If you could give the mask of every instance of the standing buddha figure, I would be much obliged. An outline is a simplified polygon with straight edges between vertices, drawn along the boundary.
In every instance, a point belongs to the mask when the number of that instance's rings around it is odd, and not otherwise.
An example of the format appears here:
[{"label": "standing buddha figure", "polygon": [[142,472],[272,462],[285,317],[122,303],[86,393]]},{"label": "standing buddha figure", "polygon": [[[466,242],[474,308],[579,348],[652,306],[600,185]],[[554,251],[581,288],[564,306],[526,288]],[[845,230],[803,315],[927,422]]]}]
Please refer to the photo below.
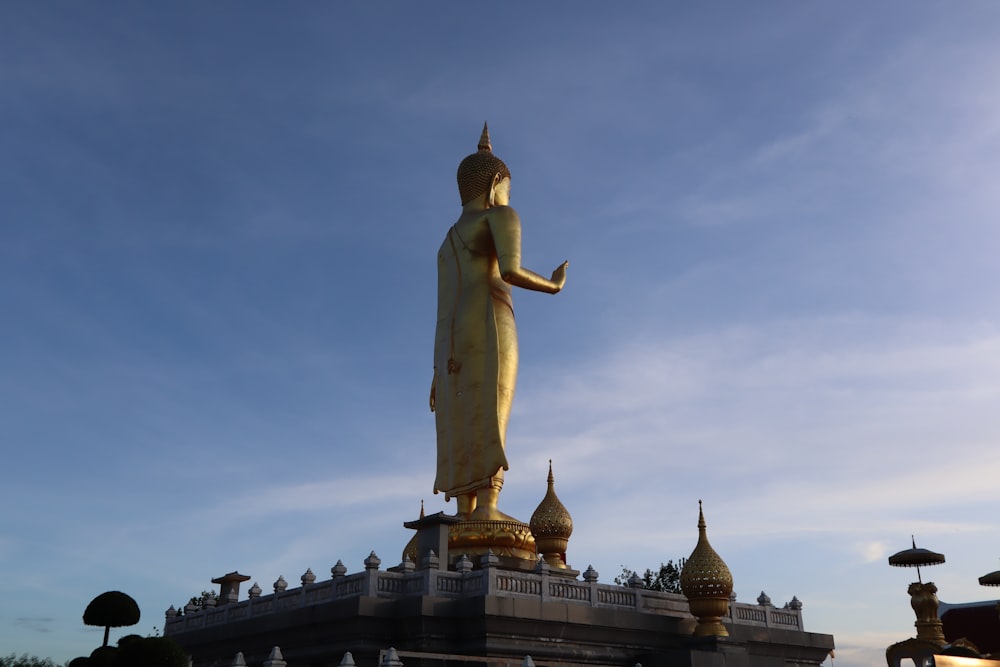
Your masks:
[{"label": "standing buddha figure", "polygon": [[562,263],[547,279],[521,266],[521,225],[517,212],[509,206],[511,173],[502,160],[493,154],[488,131],[485,125],[476,151],[461,162],[457,177],[463,212],[450,228],[438,252],[438,306],[430,406],[436,415],[437,467],[434,492],[445,492],[446,501],[456,497],[458,515],[467,519],[501,520],[510,518],[496,508],[508,462],[505,453],[505,437],[514,394],[518,364],[518,345],[512,302],[512,286],[555,295],[565,286],[567,262]]}]

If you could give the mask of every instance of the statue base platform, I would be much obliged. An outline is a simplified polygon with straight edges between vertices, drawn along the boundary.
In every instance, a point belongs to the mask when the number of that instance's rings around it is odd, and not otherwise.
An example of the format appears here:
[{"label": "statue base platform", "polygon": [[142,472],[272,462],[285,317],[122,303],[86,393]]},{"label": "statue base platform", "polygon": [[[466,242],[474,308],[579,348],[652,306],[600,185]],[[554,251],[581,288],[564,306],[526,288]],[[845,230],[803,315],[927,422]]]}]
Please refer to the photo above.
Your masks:
[{"label": "statue base platform", "polygon": [[[476,562],[484,555],[491,553],[512,565],[518,561],[525,561],[526,566],[533,567],[537,560],[535,541],[528,524],[512,518],[491,520],[485,519],[465,519],[458,516],[439,515],[408,523],[406,527],[415,528],[428,521],[441,525],[447,532],[447,549],[435,548],[435,554],[447,553],[446,564],[452,564],[464,555]],[[418,546],[418,536],[415,534],[403,550],[403,555],[415,563],[420,563],[421,550]]]},{"label": "statue base platform", "polygon": [[485,520],[463,519],[449,527],[448,543],[449,553],[457,557],[466,555],[475,560],[489,552],[499,557],[511,557],[534,562],[537,558],[534,538],[531,532],[529,525],[515,519],[499,520]]}]

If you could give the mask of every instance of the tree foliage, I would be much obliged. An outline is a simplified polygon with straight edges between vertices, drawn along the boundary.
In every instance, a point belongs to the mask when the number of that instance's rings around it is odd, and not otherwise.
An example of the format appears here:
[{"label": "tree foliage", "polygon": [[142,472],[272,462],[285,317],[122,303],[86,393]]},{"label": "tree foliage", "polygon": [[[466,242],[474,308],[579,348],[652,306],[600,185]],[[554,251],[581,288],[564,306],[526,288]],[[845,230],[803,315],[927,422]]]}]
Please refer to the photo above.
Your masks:
[{"label": "tree foliage", "polygon": [[623,566],[622,573],[613,580],[617,585],[630,586],[629,580],[637,576],[641,581],[644,589],[675,593],[681,593],[680,577],[686,562],[686,558],[679,558],[676,563],[672,560],[668,560],[666,564],[662,562],[657,572],[647,568],[644,574],[640,575],[635,571]]},{"label": "tree foliage", "polygon": [[18,656],[13,653],[5,657],[0,655],[0,667],[57,667],[56,663],[47,658],[43,659],[25,654]]},{"label": "tree foliage", "polygon": [[136,625],[140,619],[140,610],[135,600],[126,594],[118,591],[108,591],[94,598],[88,605],[83,616],[84,624],[94,626],[105,626],[105,632],[103,646],[107,646],[110,628]]},{"label": "tree foliage", "polygon": [[[219,596],[217,592],[211,590],[207,591],[203,590],[199,596],[194,596],[190,598],[188,605],[194,605],[198,610],[203,609],[206,605],[206,600],[211,600],[217,604]],[[183,611],[182,607],[179,611]]]}]

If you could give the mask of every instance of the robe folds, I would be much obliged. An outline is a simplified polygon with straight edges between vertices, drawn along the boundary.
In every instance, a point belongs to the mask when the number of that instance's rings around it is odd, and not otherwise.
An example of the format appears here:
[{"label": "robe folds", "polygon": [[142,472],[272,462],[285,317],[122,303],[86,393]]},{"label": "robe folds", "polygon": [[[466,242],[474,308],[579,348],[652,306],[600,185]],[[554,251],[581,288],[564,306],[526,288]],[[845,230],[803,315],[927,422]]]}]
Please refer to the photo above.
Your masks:
[{"label": "robe folds", "polygon": [[494,248],[471,248],[461,237],[469,228],[457,224],[450,229],[438,253],[438,308],[434,350],[437,448],[437,466],[434,492],[444,491],[447,499],[487,487],[500,470],[508,470],[505,448],[505,432],[516,380],[517,344],[510,286],[500,277]]}]

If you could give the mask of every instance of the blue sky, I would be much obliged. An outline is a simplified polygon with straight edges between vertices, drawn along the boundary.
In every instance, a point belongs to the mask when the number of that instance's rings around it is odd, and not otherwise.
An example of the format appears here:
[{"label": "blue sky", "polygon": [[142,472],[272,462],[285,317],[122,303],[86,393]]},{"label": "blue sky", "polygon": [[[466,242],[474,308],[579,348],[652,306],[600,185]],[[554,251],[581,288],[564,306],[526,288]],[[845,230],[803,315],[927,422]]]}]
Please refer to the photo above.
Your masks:
[{"label": "blue sky", "polygon": [[947,555],[947,564],[926,572],[949,603],[996,597],[975,580],[998,567],[1000,447],[999,189],[1000,149],[1000,5],[993,3],[682,3],[468,5],[464,3],[33,3],[0,5],[0,439],[5,465],[0,522],[0,654],[16,651],[67,659],[90,652],[102,635],[79,620],[88,601],[106,589],[124,590],[140,602],[142,635],[162,626],[163,610],[209,587],[209,579],[237,568],[267,588],[280,574],[293,583],[307,567],[322,577],[339,558],[355,572],[372,549],[389,565],[396,563],[422,498],[430,511],[455,510],[433,494],[434,425],[426,403],[432,368],[437,247],[460,208],[453,174],[489,120],[495,151],[513,171],[512,201],[524,223],[524,264],[543,274],[569,258],[568,287],[558,296],[516,293],[522,366],[508,439],[509,472],[499,507],[526,520],[544,493],[547,459],[554,459],[558,493],[576,521],[567,559],[580,570],[592,563],[607,583],[626,565],[640,570],[690,553],[696,539],[697,499],[704,499],[711,541],[733,570],[739,600],[801,598],[807,630],[835,634],[839,667],[881,664],[884,646],[914,634],[906,587],[913,573],[888,568],[885,556],[916,542]]}]

